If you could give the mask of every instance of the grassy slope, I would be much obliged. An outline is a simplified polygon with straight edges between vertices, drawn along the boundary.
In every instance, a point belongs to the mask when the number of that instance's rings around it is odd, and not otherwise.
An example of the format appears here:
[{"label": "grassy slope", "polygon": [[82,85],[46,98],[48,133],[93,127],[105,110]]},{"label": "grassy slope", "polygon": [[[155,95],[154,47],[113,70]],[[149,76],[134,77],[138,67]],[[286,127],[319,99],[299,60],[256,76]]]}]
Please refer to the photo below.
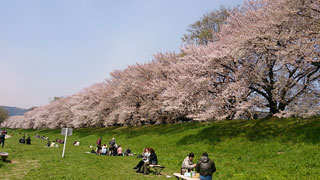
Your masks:
[{"label": "grassy slope", "polygon": [[[189,152],[194,152],[198,160],[203,152],[208,152],[210,157],[215,161],[218,170],[214,175],[214,179],[253,179],[257,180],[268,179],[318,179],[320,175],[320,118],[311,118],[309,119],[268,119],[244,121],[226,121],[211,123],[191,123],[136,127],[90,128],[74,130],[74,134],[68,138],[65,158],[61,159],[62,145],[58,148],[44,148],[45,141],[32,138],[32,145],[30,146],[18,143],[19,133],[28,133],[33,137],[36,133],[53,138],[63,138],[59,130],[9,130],[9,134],[13,133],[13,137],[8,139],[4,148],[0,150],[9,152],[11,163],[0,162],[0,179],[113,179],[117,180],[138,179],[170,179],[165,177],[179,171],[181,162]],[[130,147],[135,153],[140,153],[144,147],[153,147],[158,155],[159,163],[166,166],[162,176],[158,177],[153,175],[144,176],[134,172],[133,167],[140,161],[135,157],[117,157],[101,156],[83,153],[92,149],[87,146],[94,145],[99,136],[103,136],[103,143],[107,143],[113,136],[124,149]],[[71,145],[74,140],[80,140],[81,144],[78,148]]]}]

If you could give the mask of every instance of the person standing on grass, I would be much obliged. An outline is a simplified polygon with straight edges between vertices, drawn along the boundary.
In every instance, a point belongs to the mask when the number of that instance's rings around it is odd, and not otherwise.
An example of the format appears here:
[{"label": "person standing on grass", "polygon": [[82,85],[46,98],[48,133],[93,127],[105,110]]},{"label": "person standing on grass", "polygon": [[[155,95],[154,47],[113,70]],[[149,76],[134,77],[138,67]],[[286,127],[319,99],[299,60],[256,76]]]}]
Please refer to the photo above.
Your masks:
[{"label": "person standing on grass", "polygon": [[205,153],[203,153],[202,157],[199,161],[196,166],[196,171],[200,173],[200,180],[212,180],[212,175],[215,171],[216,173],[216,168],[214,163],[210,158],[209,160],[208,155],[205,151]]},{"label": "person standing on grass", "polygon": [[4,147],[5,139],[5,131],[3,130],[0,135],[0,144],[2,144],[2,149]]},{"label": "person standing on grass", "polygon": [[114,136],[109,143],[109,147],[110,155],[111,155],[115,156],[116,154],[116,142]]},{"label": "person standing on grass", "polygon": [[191,152],[184,160],[182,163],[181,172],[182,176],[185,172],[190,172],[192,170],[196,167],[196,164],[193,163],[194,153]]},{"label": "person standing on grass", "polygon": [[102,150],[101,144],[102,140],[102,136],[99,138],[98,139],[96,143],[97,145],[97,152],[100,152],[101,148]]}]

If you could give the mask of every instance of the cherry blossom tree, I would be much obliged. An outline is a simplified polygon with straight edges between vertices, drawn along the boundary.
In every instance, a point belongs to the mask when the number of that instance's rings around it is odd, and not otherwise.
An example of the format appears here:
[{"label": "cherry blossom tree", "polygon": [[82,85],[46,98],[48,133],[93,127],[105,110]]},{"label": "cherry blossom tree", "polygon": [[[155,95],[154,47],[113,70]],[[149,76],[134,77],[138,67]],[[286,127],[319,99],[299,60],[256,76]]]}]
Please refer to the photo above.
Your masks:
[{"label": "cherry blossom tree", "polygon": [[10,117],[0,125],[7,127],[23,128],[95,127],[127,125],[134,126],[149,124],[174,123],[181,120],[211,120],[234,119],[245,117],[253,118],[257,110],[268,110],[273,116],[301,116],[306,117],[319,113],[320,108],[320,36],[320,2],[313,0],[248,0],[240,7],[235,8],[228,12],[229,17],[216,34],[216,42],[203,45],[188,44],[181,48],[181,54],[169,53],[160,53],[155,55],[153,60],[147,63],[131,65],[122,70],[116,70],[110,73],[111,77],[104,82],[93,85],[71,96],[59,98],[47,105],[35,108],[20,117]]},{"label": "cherry blossom tree", "polygon": [[319,20],[320,16],[319,11],[314,11],[319,8],[319,1],[293,1],[285,0],[281,1],[271,0],[266,1],[247,1],[244,8],[234,11],[228,20],[229,25],[225,28],[238,29],[232,31],[238,38],[243,36],[246,38],[239,38],[235,44],[238,48],[234,52],[235,68],[245,74],[251,92],[250,96],[256,98],[262,98],[263,106],[269,107],[271,115],[286,110],[287,106],[304,94],[314,93],[319,90],[314,85],[319,78],[320,72],[320,67],[313,64],[319,61]]}]

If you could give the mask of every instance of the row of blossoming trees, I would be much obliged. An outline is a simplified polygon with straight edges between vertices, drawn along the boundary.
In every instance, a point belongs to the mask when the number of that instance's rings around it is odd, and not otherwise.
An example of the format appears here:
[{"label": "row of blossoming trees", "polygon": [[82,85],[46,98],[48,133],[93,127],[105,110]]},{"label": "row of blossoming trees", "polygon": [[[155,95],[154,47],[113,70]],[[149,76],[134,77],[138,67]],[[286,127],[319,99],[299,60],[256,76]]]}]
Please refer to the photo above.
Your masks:
[{"label": "row of blossoming trees", "polygon": [[11,117],[4,122],[2,126],[17,128],[96,127],[116,125],[135,125],[169,123],[173,123],[180,120],[210,120],[235,119],[245,116],[252,119],[256,111],[267,109],[272,115],[283,116],[309,116],[319,113],[320,47],[320,2],[316,0],[251,0],[245,2],[243,6],[230,10],[228,19],[221,27],[221,31],[216,33],[214,42],[204,45],[186,45],[179,54],[169,53],[157,54],[151,62],[144,64],[138,64],[130,66],[123,70],[117,70],[111,73],[111,78],[101,83],[93,85],[76,94],[52,102],[48,105],[36,108],[19,117]]}]

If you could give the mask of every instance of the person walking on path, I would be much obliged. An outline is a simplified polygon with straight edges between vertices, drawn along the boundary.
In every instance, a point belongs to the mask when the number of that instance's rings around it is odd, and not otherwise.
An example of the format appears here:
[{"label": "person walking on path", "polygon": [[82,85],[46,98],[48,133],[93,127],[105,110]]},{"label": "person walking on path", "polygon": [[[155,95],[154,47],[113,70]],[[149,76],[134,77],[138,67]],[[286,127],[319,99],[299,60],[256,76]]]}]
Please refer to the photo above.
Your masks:
[{"label": "person walking on path", "polygon": [[205,151],[205,153],[203,153],[202,157],[198,162],[196,166],[196,171],[200,173],[200,180],[212,180],[212,175],[215,171],[216,173],[216,168],[214,163],[210,158],[209,160],[208,155]]}]

